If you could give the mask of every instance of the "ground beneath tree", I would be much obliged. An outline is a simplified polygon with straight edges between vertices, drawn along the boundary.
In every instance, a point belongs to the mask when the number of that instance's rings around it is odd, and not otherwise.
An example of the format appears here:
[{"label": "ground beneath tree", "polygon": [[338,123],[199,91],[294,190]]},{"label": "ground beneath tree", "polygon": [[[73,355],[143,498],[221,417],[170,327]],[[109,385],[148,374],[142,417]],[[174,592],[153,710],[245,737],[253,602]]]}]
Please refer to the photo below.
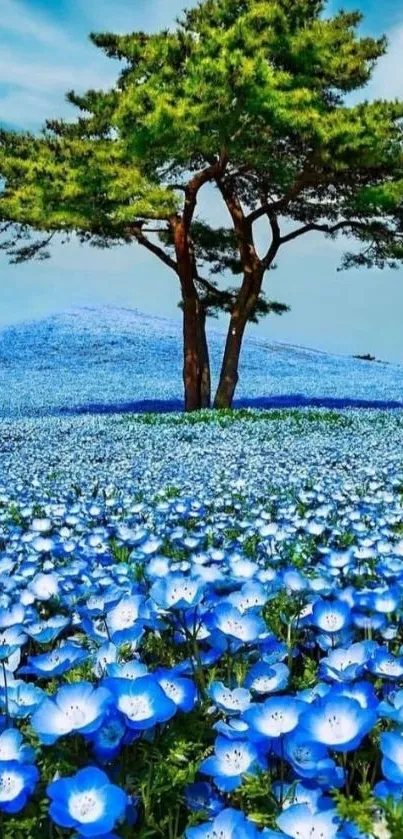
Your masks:
[{"label": "ground beneath tree", "polygon": [[[62,414],[168,411],[179,410],[182,405],[181,353],[182,341],[180,322],[144,315],[132,309],[100,306],[74,309],[41,320],[26,322],[0,331],[0,416],[7,417]],[[266,340],[248,337],[245,341],[241,361],[237,405],[253,407],[403,407],[403,366],[360,360]],[[225,335],[215,329],[209,331],[213,380],[217,378]]]}]

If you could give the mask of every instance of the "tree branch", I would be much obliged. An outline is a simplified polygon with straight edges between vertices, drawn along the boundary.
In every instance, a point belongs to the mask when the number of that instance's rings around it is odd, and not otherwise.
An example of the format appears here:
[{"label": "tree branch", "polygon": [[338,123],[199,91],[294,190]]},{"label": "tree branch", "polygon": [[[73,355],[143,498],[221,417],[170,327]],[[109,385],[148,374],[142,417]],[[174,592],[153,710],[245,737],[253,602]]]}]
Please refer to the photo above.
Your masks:
[{"label": "tree branch", "polygon": [[[154,254],[166,265],[177,273],[178,266],[176,261],[169,256],[162,248],[148,239],[144,234],[142,227],[131,225],[129,231],[136,239],[138,243]],[[193,279],[197,282],[207,291],[218,300],[222,302],[227,301],[228,297],[227,293],[217,288],[206,279],[200,276],[197,270],[196,264],[194,261],[193,270]]]},{"label": "tree branch", "polygon": [[130,234],[134,236],[138,243],[142,245],[161,260],[166,265],[177,273],[177,262],[173,259],[158,245],[150,241],[144,234],[141,226],[135,225],[130,225],[127,229]]},{"label": "tree branch", "polygon": [[218,160],[205,169],[195,175],[187,184],[185,188],[185,204],[183,214],[183,224],[188,231],[193,218],[196,205],[198,192],[203,185],[213,180],[223,174],[228,162],[228,154],[224,147],[219,156]]},{"label": "tree branch", "polygon": [[262,260],[262,264],[265,270],[270,266],[274,259],[280,246],[281,242],[280,228],[276,214],[271,211],[268,216],[272,232],[272,240],[270,245],[265,255]]},{"label": "tree branch", "polygon": [[339,222],[334,225],[324,224],[310,223],[297,228],[284,236],[280,238],[280,245],[284,244],[297,238],[306,233],[315,231],[322,232],[326,234],[332,234],[349,227],[363,230],[371,228],[366,222],[361,222],[357,220],[345,220]]},{"label": "tree branch", "polygon": [[312,165],[317,157],[317,151],[315,150],[310,155],[306,166],[298,176],[291,187],[287,191],[284,196],[276,201],[262,203],[260,207],[253,211],[247,216],[247,220],[252,224],[264,215],[270,212],[275,212],[280,213],[285,210],[291,201],[298,196],[304,187],[315,183],[317,179],[317,173],[315,169]]}]

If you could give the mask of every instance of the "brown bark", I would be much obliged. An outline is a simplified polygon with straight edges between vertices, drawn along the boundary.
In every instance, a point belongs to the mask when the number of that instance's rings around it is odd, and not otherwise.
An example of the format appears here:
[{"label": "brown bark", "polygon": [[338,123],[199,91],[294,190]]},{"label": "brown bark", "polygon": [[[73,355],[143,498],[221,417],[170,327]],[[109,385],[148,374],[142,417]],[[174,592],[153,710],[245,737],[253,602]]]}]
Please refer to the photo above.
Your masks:
[{"label": "brown bark", "polygon": [[201,391],[202,371],[202,362],[200,352],[200,320],[199,303],[196,297],[193,296],[183,299],[183,352],[184,356],[183,373],[183,377],[185,396],[185,410],[190,411],[199,410],[202,406],[202,395]]},{"label": "brown bark", "polygon": [[171,259],[162,248],[145,237],[141,224],[133,225],[131,230],[138,242],[146,247],[177,273],[180,282],[183,313],[183,377],[185,396],[185,411],[191,411],[210,407],[211,395],[210,365],[206,333],[206,311],[200,300],[195,281],[197,273],[193,248],[190,232],[197,201],[198,193],[202,186],[222,174],[225,170],[228,160],[225,148],[223,148],[218,158],[205,169],[193,176],[185,187],[185,200],[182,214],[171,216],[169,222],[175,245],[176,261]]},{"label": "brown bark", "polygon": [[214,401],[214,407],[218,409],[231,408],[239,376],[238,370],[243,338],[247,322],[252,314],[260,293],[265,269],[259,266],[252,272],[246,274],[231,315],[226,341],[219,382]]},{"label": "brown bark", "polygon": [[200,408],[210,408],[211,404],[211,384],[210,363],[206,331],[206,312],[202,304],[199,303],[199,347],[201,374],[200,387]]},{"label": "brown bark", "polygon": [[191,411],[210,406],[210,371],[208,351],[205,327],[205,311],[200,302],[197,290],[194,281],[194,258],[191,241],[183,220],[177,220],[173,227],[177,264],[177,270],[181,286],[183,313],[183,377],[185,396],[185,411]]},{"label": "brown bark", "polygon": [[234,192],[230,181],[223,179],[217,178],[216,183],[223,197],[232,219],[243,270],[243,280],[231,313],[219,382],[214,401],[214,408],[231,408],[239,376],[238,371],[243,338],[247,322],[253,313],[261,291],[265,272],[271,265],[280,246],[280,233],[277,218],[274,214],[268,216],[272,232],[272,240],[269,248],[264,258],[260,260],[255,247],[253,233],[253,218],[245,216],[241,203]]}]

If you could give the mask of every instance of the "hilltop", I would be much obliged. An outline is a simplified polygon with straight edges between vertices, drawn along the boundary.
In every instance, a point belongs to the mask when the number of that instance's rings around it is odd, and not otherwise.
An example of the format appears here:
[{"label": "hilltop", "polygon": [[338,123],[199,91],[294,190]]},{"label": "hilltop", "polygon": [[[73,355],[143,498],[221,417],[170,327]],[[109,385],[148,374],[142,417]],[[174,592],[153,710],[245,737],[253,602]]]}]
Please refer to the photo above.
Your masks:
[{"label": "hilltop", "polygon": [[[133,309],[110,306],[95,306],[71,309],[40,320],[33,320],[0,330],[0,416],[26,416],[44,413],[71,413],[139,409],[171,409],[180,407],[182,395],[181,366],[181,322],[142,314]],[[249,336],[244,342],[237,399],[245,404],[326,404],[403,403],[403,365],[379,364]],[[210,329],[211,360],[214,379],[217,374],[225,336],[218,329]]]}]

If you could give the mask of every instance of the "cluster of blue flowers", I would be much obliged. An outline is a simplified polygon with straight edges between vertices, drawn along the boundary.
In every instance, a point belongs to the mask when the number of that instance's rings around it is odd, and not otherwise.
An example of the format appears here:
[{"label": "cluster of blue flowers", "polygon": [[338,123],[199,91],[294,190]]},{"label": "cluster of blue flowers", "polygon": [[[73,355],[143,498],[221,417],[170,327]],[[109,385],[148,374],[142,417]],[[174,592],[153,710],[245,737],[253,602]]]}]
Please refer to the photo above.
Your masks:
[{"label": "cluster of blue flowers", "polygon": [[[340,795],[357,796],[365,783],[377,802],[402,800],[403,788],[403,466],[398,455],[403,433],[400,416],[341,414],[331,418],[268,419],[187,427],[168,418],[155,426],[126,418],[31,421],[2,425],[0,432],[3,483],[0,487],[0,806],[6,827],[32,806],[64,836],[112,839],[132,835],[135,823],[158,837],[152,800],[168,808],[170,790],[158,786],[162,766],[177,793],[169,837],[193,839],[367,839],[368,835],[337,807]],[[148,762],[150,775],[144,781],[139,767]]]}]

